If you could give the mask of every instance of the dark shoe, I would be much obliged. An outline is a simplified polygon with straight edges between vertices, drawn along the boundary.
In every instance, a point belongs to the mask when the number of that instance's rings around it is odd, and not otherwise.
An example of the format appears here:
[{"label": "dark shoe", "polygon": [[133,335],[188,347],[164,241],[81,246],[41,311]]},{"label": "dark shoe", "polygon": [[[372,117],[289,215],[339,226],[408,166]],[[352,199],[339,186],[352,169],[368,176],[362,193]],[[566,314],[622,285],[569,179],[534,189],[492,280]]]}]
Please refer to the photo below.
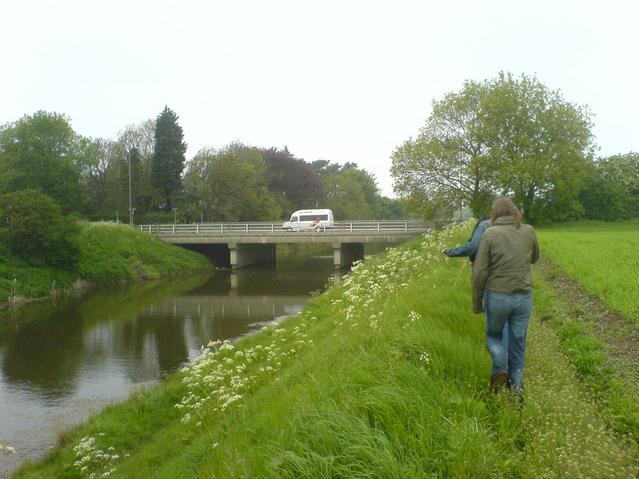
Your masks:
[{"label": "dark shoe", "polygon": [[493,393],[497,393],[504,387],[508,380],[508,376],[506,372],[500,372],[495,375],[491,380],[491,390]]}]

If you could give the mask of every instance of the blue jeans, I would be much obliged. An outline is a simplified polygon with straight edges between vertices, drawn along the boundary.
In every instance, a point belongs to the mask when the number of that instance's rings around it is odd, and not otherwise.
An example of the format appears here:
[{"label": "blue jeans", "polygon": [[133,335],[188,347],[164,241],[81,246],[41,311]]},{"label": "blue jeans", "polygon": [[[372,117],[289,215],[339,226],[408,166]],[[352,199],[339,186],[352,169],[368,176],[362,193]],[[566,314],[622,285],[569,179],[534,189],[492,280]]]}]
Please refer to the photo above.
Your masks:
[{"label": "blue jeans", "polygon": [[530,292],[520,293],[506,293],[487,291],[485,304],[486,316],[486,324],[487,346],[493,362],[492,371],[492,377],[502,372],[507,372],[510,384],[514,388],[523,389],[523,372],[525,357],[525,346],[528,323],[532,310],[532,296]]}]

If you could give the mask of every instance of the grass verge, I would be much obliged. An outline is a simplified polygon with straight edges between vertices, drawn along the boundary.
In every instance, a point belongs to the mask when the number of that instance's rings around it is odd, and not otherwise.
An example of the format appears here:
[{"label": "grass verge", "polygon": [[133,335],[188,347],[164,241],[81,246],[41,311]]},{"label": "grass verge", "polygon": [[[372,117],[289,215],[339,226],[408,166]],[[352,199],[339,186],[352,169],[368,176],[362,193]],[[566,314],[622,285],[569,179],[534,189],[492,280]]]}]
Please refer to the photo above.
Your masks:
[{"label": "grass verge", "polygon": [[170,245],[128,226],[109,223],[81,223],[79,242],[80,255],[74,269],[69,271],[48,267],[34,267],[24,260],[16,257],[5,247],[0,244],[0,304],[6,301],[16,302],[22,299],[45,297],[71,287],[75,280],[81,279],[100,285],[121,281],[130,281],[140,278],[153,279],[172,274],[200,271],[212,268],[211,264],[202,255]]}]

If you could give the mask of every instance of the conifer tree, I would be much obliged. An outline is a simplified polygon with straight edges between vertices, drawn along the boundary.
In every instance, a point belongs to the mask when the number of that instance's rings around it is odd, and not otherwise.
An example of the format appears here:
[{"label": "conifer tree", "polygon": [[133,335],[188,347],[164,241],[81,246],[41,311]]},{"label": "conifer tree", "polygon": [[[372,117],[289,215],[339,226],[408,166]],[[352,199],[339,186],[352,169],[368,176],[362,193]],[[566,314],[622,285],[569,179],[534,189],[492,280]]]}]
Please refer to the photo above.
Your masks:
[{"label": "conifer tree", "polygon": [[185,164],[186,145],[183,140],[183,131],[178,122],[178,115],[166,106],[156,119],[155,132],[155,146],[151,169],[151,180],[159,207],[167,211],[172,208],[174,195],[182,190],[182,174]]}]

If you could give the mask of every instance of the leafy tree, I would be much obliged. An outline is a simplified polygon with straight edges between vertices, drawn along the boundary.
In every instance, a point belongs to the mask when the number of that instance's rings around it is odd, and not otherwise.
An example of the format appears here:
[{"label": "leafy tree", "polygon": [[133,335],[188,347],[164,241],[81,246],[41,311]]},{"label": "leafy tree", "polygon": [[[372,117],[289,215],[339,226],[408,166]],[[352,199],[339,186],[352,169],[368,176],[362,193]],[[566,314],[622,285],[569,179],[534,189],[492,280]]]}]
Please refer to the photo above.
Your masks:
[{"label": "leafy tree", "polygon": [[154,155],[155,141],[155,121],[147,120],[138,124],[126,126],[118,135],[118,139],[115,145],[115,155],[118,172],[119,180],[125,193],[126,203],[123,207],[128,210],[128,158],[131,158],[131,173],[132,203],[136,211],[136,216],[140,216],[152,209],[154,197],[151,173]]},{"label": "leafy tree", "polygon": [[81,199],[81,205],[80,210],[87,216],[101,218],[106,210],[105,206],[108,196],[108,192],[106,179],[106,175],[109,159],[109,147],[112,142],[100,138],[94,139],[84,138],[80,138],[79,143],[80,169],[80,175],[79,184]]},{"label": "leafy tree", "polygon": [[102,143],[104,162],[103,183],[104,181],[105,195],[103,201],[103,211],[111,217],[118,211],[124,217],[128,215],[128,159],[131,154],[132,166],[132,203],[135,210],[136,220],[144,217],[146,213],[153,209],[154,202],[153,187],[151,183],[151,167],[153,159],[155,126],[155,120],[148,120],[138,124],[127,125],[123,130],[119,132],[117,140]]},{"label": "leafy tree", "polygon": [[351,179],[358,184],[364,196],[364,200],[366,204],[368,212],[368,218],[380,218],[381,198],[379,188],[378,189],[375,176],[364,169],[359,168],[353,163],[347,163],[341,171],[340,175],[347,177]]},{"label": "leafy tree", "polygon": [[16,122],[4,125],[0,130],[0,182],[3,190],[11,192],[27,189],[38,189],[44,192],[59,203],[65,211],[77,210],[80,203],[80,190],[79,183],[81,164],[79,136],[75,134],[67,118],[63,115],[43,111],[39,111],[31,116],[27,115]]},{"label": "leafy tree", "polygon": [[267,187],[267,167],[259,150],[235,143],[220,150],[205,149],[199,152],[190,163],[185,178],[185,186],[187,194],[197,198],[204,213],[208,219],[215,221],[275,220],[281,218],[281,208],[274,195],[270,193]]},{"label": "leafy tree", "polygon": [[373,213],[366,200],[366,196],[362,187],[353,176],[339,173],[326,176],[323,180],[324,186],[327,193],[327,203],[329,208],[333,210],[335,218],[340,220],[351,219],[373,219]]},{"label": "leafy tree", "polygon": [[518,80],[507,74],[500,74],[498,78],[486,83],[486,96],[482,104],[482,126],[488,139],[490,162],[497,173],[496,185],[502,193],[510,194],[531,222],[553,221],[577,217],[584,212],[579,197],[590,175],[594,145],[591,127],[590,113],[584,108],[567,102],[558,91],[551,91],[536,79],[523,75]]},{"label": "leafy tree", "polygon": [[396,192],[413,197],[413,203],[424,205],[427,214],[448,213],[460,202],[469,205],[477,217],[487,212],[494,194],[512,195],[530,221],[549,221],[577,216],[583,212],[579,199],[590,173],[593,145],[589,112],[584,108],[566,102],[559,92],[551,91],[537,80],[523,75],[518,80],[507,74],[500,74],[497,78],[479,83],[467,81],[460,92],[446,95],[443,100],[434,103],[432,113],[417,139],[407,141],[394,152],[391,172],[395,180]]},{"label": "leafy tree", "polygon": [[119,132],[117,142],[125,152],[133,149],[137,149],[142,163],[148,167],[149,171],[153,157],[155,146],[155,140],[156,120],[149,119],[137,124],[129,124],[125,126],[123,130]]},{"label": "leafy tree", "polygon": [[22,191],[6,194],[0,197],[0,220],[7,225],[9,246],[14,253],[29,260],[35,264],[47,264],[65,268],[72,268],[77,257],[78,251],[76,239],[78,231],[76,222],[70,217],[65,217],[59,205],[47,195],[37,190],[28,189]]},{"label": "leafy tree", "polygon": [[326,196],[323,190],[321,179],[315,172],[310,164],[293,156],[287,149],[281,150],[272,148],[260,150],[268,170],[268,189],[277,196],[282,207],[282,211],[287,214],[297,209],[310,208],[319,208],[326,202]]},{"label": "leafy tree", "polygon": [[614,221],[622,219],[628,216],[627,203],[626,196],[621,185],[611,180],[595,176],[590,181],[587,187],[581,194],[581,201],[585,211],[585,217],[589,219],[599,220]]},{"label": "leafy tree", "polygon": [[183,140],[183,131],[178,122],[178,116],[166,106],[158,116],[155,125],[155,140],[153,158],[151,166],[151,183],[157,196],[158,203],[163,209],[168,210],[172,209],[173,196],[182,189],[182,174],[185,164],[186,145]]},{"label": "leafy tree", "polygon": [[381,197],[379,204],[379,213],[378,218],[387,220],[398,219],[406,219],[411,217],[408,206],[405,200],[400,198],[399,199],[395,198]]},{"label": "leafy tree", "polygon": [[414,208],[420,209],[427,215],[442,214],[447,217],[462,202],[470,205],[477,217],[489,210],[496,172],[489,156],[488,140],[482,120],[482,103],[487,94],[487,84],[468,81],[460,92],[447,94],[442,100],[433,102],[431,114],[416,139],[410,139],[396,149],[392,156],[391,174],[395,181],[395,190],[402,195],[410,196]]},{"label": "leafy tree", "polygon": [[635,152],[631,152],[626,154],[616,155],[601,159],[595,163],[598,176],[602,179],[610,181],[617,185],[624,194],[624,201],[628,216],[634,217],[639,216],[639,153]]},{"label": "leafy tree", "polygon": [[324,160],[318,160],[311,163],[312,167],[321,178],[329,206],[334,212],[337,217],[344,219],[358,219],[362,218],[369,219],[381,218],[381,198],[375,177],[364,169],[358,168],[357,164],[350,162],[341,165]]},{"label": "leafy tree", "polygon": [[[312,169],[321,177],[325,177],[329,175],[339,173],[342,167],[337,163],[333,163],[328,160],[316,160],[311,163]],[[352,164],[348,163],[344,166]],[[352,166],[356,166],[353,162]]]}]

